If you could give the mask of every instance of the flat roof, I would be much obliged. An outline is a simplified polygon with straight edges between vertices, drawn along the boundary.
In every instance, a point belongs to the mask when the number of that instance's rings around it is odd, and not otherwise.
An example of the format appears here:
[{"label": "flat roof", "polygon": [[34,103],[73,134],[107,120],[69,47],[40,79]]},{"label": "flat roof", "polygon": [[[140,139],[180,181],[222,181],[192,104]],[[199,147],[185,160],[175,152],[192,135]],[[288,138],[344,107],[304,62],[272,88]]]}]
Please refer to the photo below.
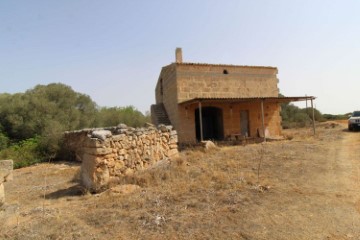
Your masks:
[{"label": "flat roof", "polygon": [[178,103],[181,105],[187,105],[200,102],[205,103],[205,102],[228,103],[232,103],[253,102],[260,102],[262,101],[274,103],[285,103],[299,101],[313,100],[317,97],[311,96],[296,96],[292,97],[259,97],[239,98],[195,98]]},{"label": "flat roof", "polygon": [[252,68],[264,68],[277,70],[277,67],[267,66],[257,66],[241,65],[223,64],[218,64],[202,63],[184,62],[175,62],[175,64],[180,65],[200,66],[210,66],[227,67],[235,67]]}]

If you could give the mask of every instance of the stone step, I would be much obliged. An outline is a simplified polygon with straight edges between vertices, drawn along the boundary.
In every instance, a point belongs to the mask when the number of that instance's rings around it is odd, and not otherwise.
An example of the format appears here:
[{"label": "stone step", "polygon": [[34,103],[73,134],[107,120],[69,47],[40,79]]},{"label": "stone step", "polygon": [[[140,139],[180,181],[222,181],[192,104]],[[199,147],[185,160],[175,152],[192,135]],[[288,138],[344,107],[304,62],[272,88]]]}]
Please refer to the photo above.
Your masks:
[{"label": "stone step", "polygon": [[167,125],[171,125],[171,123],[166,112],[164,105],[161,102],[160,104],[152,105],[151,108],[151,114],[153,122],[156,125],[162,124]]}]

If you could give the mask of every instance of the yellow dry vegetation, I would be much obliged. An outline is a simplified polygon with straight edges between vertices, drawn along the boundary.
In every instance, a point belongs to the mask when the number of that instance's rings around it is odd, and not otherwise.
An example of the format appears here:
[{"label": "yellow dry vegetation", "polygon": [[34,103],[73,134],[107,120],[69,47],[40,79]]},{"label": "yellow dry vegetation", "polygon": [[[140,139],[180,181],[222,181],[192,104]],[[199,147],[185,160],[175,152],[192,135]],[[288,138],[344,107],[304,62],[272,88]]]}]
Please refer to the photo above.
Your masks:
[{"label": "yellow dry vegetation", "polygon": [[347,132],[345,124],[333,122],[319,124],[316,136],[312,136],[312,129],[301,129],[285,130],[289,140],[247,145],[222,147],[208,151],[196,148],[182,151],[180,158],[170,161],[164,161],[149,169],[121,179],[119,183],[126,186],[120,189],[115,184],[107,191],[94,195],[86,192],[77,184],[77,173],[80,165],[72,163],[50,163],[14,170],[14,182],[6,183],[7,203],[0,215],[0,239],[7,239],[360,239],[360,214],[359,210],[360,194],[358,190],[360,186],[360,132]]}]

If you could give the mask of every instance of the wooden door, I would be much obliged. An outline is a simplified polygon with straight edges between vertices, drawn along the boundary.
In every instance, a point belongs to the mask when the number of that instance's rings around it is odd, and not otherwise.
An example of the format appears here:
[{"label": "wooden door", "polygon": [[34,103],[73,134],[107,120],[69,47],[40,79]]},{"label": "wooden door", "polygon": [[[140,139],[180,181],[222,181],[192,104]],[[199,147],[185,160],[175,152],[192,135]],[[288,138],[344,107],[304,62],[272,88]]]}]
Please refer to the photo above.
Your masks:
[{"label": "wooden door", "polygon": [[247,110],[241,110],[240,113],[240,123],[241,135],[244,136],[248,136],[246,137],[250,136],[249,131],[249,111]]}]

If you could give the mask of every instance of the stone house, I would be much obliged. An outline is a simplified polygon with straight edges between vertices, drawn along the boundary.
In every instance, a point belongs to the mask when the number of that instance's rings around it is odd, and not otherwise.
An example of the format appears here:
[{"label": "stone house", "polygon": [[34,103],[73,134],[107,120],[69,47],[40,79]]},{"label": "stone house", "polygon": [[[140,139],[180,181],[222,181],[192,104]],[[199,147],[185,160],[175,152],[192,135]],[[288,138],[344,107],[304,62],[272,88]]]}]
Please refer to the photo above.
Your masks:
[{"label": "stone house", "polygon": [[182,48],[176,48],[176,61],[162,68],[155,90],[156,104],[151,106],[151,112],[152,120],[155,125],[161,124],[171,124],[178,132],[179,143],[192,143],[204,140],[225,140],[231,138],[256,137],[273,137],[281,135],[281,128],[280,103],[285,102],[311,100],[315,97],[279,97],[278,79],[277,74],[279,70],[275,67],[253,66],[244,66],[220,64],[192,63],[182,62]]}]

